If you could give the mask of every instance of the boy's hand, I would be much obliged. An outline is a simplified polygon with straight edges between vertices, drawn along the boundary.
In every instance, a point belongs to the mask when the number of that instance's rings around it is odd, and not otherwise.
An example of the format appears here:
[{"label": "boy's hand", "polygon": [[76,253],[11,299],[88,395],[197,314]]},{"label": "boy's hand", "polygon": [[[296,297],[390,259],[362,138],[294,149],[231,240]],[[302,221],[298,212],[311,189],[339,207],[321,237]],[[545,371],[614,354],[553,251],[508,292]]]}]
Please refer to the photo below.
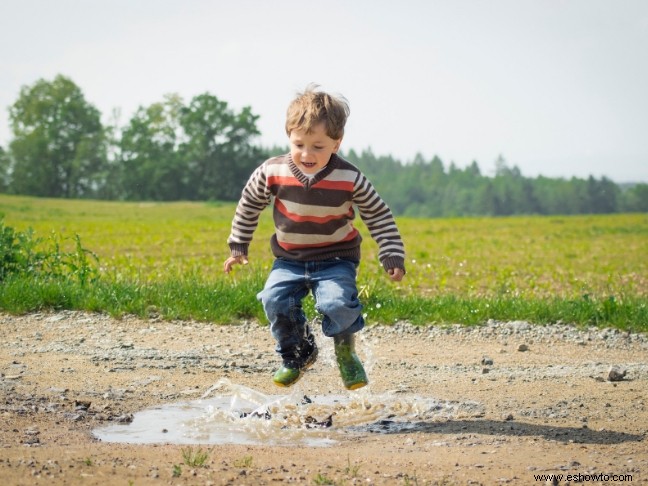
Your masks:
[{"label": "boy's hand", "polygon": [[392,281],[399,282],[401,281],[405,274],[404,270],[399,268],[392,268],[387,271]]},{"label": "boy's hand", "polygon": [[247,256],[243,255],[239,256],[230,256],[224,263],[224,269],[225,273],[230,273],[230,272],[235,264],[241,264],[245,265],[249,264]]}]

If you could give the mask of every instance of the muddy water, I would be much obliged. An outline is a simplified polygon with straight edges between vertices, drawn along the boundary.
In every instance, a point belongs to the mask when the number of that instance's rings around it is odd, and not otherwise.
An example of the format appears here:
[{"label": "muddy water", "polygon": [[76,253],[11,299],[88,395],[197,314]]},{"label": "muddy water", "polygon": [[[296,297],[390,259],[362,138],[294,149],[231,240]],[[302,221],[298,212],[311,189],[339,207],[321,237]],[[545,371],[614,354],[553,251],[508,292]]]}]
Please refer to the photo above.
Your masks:
[{"label": "muddy water", "polygon": [[411,430],[436,420],[482,415],[483,407],[473,402],[448,402],[418,395],[390,394],[372,394],[369,388],[342,395],[305,396],[295,386],[288,395],[269,395],[224,379],[217,383],[199,400],[162,405],[135,413],[132,423],[111,425],[94,430],[94,437],[106,442],[134,443],[281,445],[328,446],[349,437],[378,432],[387,424],[392,432],[401,428]]}]

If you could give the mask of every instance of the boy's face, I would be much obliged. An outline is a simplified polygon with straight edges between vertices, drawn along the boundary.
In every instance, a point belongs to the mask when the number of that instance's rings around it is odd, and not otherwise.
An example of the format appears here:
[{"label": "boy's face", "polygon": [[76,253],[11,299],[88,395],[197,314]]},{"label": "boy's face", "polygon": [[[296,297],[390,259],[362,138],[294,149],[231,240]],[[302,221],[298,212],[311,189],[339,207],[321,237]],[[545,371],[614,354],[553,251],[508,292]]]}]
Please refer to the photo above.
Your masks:
[{"label": "boy's face", "polygon": [[291,155],[294,162],[300,170],[307,174],[314,174],[323,168],[327,165],[332,154],[337,153],[341,143],[341,139],[337,140],[332,139],[326,134],[325,125],[321,123],[314,126],[311,132],[307,133],[301,129],[292,130],[289,136]]}]

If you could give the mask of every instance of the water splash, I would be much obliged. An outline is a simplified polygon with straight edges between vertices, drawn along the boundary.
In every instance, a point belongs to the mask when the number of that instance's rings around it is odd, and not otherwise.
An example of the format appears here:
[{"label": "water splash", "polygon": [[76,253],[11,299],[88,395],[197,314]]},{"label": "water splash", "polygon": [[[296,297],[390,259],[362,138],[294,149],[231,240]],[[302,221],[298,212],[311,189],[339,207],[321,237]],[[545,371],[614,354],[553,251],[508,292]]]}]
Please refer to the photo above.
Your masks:
[{"label": "water splash", "polygon": [[206,392],[200,400],[162,405],[136,413],[131,424],[116,424],[94,430],[95,437],[106,442],[138,443],[284,445],[328,446],[351,436],[365,435],[382,430],[375,425],[388,423],[390,432],[413,430],[425,422],[479,416],[483,415],[483,406],[473,402],[449,402],[421,396],[394,393],[372,394],[368,388],[345,395],[304,396],[298,387],[293,387],[289,395],[268,395],[222,378]]}]

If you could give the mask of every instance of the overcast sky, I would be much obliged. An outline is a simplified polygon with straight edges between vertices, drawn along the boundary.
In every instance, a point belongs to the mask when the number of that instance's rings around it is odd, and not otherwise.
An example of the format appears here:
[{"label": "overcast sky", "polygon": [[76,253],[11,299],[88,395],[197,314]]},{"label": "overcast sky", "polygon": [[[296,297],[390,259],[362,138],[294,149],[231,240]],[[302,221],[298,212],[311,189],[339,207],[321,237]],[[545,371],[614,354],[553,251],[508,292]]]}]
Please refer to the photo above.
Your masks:
[{"label": "overcast sky", "polygon": [[617,182],[648,181],[648,0],[331,0],[318,2],[283,0],[0,0],[0,144],[6,147],[10,137],[7,107],[16,101],[22,86],[63,74],[75,82],[108,123],[114,109],[121,109],[121,123],[125,125],[138,107],[161,101],[165,93],[178,93],[186,100],[208,91],[238,110],[247,105],[259,116],[260,144],[286,144],[283,126],[286,106],[295,93],[312,81],[347,97],[352,108],[342,149],[371,147],[375,155],[391,154],[405,163],[420,152],[428,159],[435,155],[462,168],[476,159],[485,174],[490,174],[500,153],[510,165],[517,165],[525,176],[573,177],[606,176]]}]

